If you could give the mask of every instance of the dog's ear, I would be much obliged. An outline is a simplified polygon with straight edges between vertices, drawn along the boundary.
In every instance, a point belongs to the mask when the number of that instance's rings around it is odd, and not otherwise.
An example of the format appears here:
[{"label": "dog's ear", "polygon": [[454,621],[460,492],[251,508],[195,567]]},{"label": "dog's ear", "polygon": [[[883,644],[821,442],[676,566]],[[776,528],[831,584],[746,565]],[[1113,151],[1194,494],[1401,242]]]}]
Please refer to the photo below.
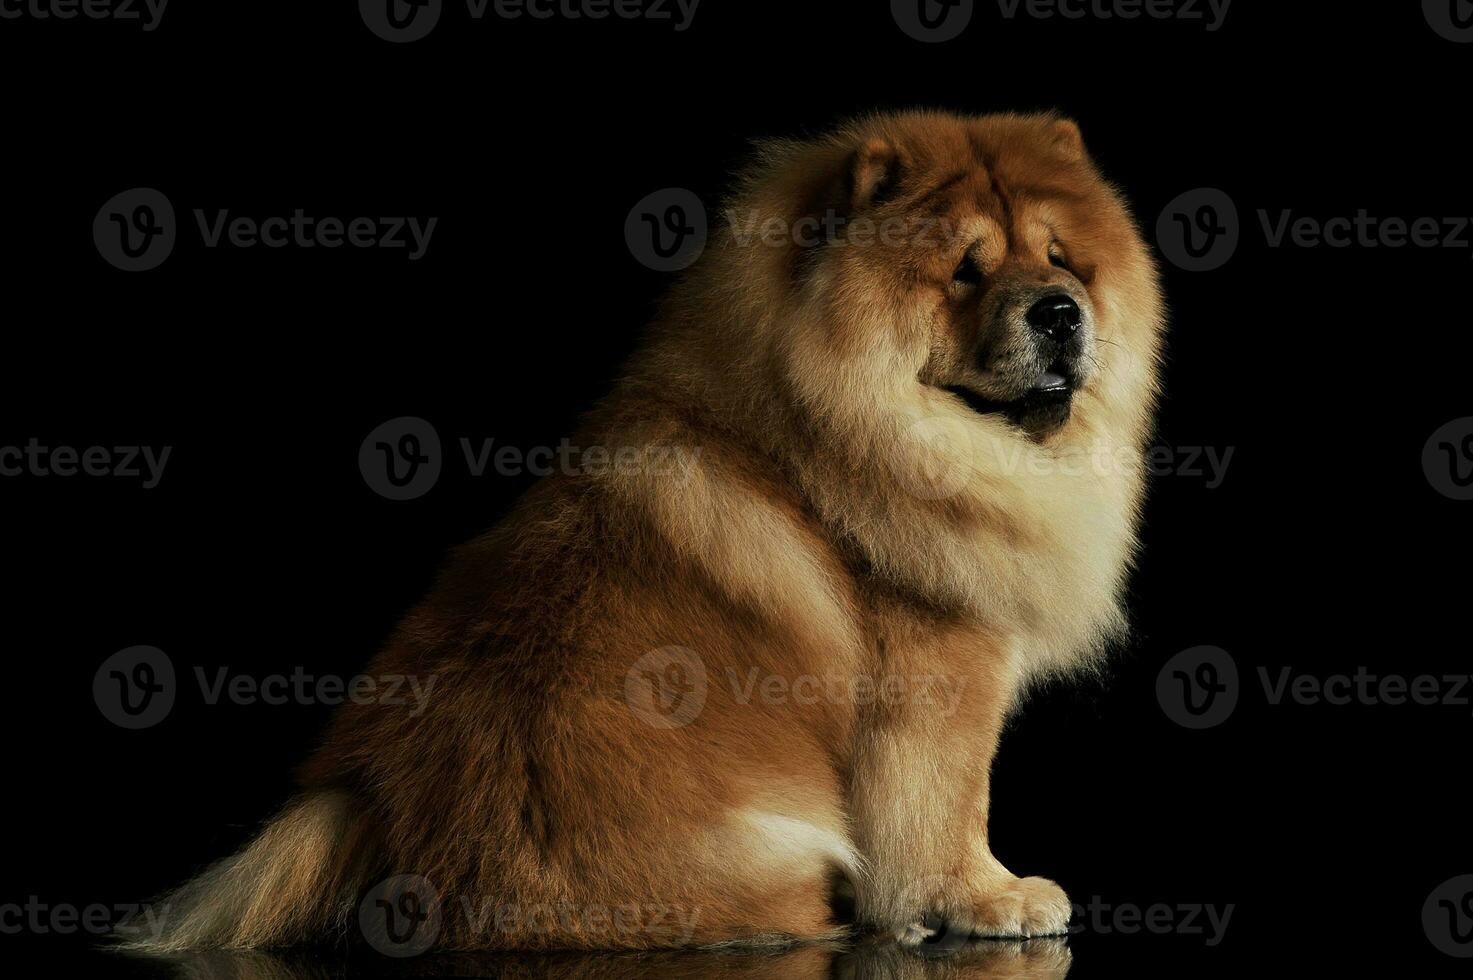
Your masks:
[{"label": "dog's ear", "polygon": [[889,141],[879,137],[873,137],[866,140],[855,149],[848,161],[843,194],[843,200],[851,214],[881,203],[895,190],[901,176],[902,164],[899,152]]},{"label": "dog's ear", "polygon": [[1065,117],[1055,117],[1048,123],[1048,132],[1053,147],[1060,157],[1071,162],[1076,162],[1084,159],[1086,155],[1082,133],[1076,121]]},{"label": "dog's ear", "polygon": [[801,274],[824,249],[811,246],[827,244],[850,235],[852,220],[892,198],[898,189],[907,168],[905,153],[889,140],[878,136],[862,136],[852,141],[826,144],[822,160],[811,160],[804,177],[799,220],[805,223],[817,221],[822,231],[799,243],[796,271]]}]

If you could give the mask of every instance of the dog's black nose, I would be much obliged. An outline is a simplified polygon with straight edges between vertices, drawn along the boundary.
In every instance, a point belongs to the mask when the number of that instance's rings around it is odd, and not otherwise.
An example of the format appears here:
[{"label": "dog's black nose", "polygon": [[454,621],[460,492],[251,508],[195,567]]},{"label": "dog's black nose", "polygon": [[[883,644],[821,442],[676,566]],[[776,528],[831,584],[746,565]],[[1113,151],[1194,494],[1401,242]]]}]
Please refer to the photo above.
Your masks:
[{"label": "dog's black nose", "polygon": [[1056,342],[1062,343],[1072,337],[1078,329],[1082,320],[1081,310],[1075,300],[1065,294],[1060,293],[1046,296],[1035,303],[1026,316],[1027,322],[1036,330]]}]

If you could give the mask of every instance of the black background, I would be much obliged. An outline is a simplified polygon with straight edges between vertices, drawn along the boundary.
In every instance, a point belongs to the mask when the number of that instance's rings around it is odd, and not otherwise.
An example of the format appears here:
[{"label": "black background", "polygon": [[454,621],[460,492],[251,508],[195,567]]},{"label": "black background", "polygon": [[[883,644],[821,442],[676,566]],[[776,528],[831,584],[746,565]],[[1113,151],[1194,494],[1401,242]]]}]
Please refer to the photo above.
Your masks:
[{"label": "black background", "polygon": [[[1186,935],[1076,936],[1074,976],[1380,968],[1431,977],[1460,969],[1424,936],[1420,908],[1434,886],[1473,869],[1466,794],[1471,707],[1268,705],[1256,669],[1417,674],[1466,670],[1467,507],[1428,486],[1420,455],[1434,429],[1468,413],[1470,248],[1268,248],[1256,214],[1468,216],[1465,93],[1473,49],[1438,37],[1417,5],[1237,2],[1216,32],[1195,21],[1004,19],[986,2],[962,38],[932,46],[907,38],[884,3],[702,2],[689,30],[645,21],[473,21],[453,2],[428,39],[396,46],[371,35],[351,4],[176,4],[153,33],[124,22],[0,20],[5,142],[6,350],[0,444],[172,446],[159,487],[116,478],[0,478],[0,544],[5,558],[7,774],[0,900],[109,905],[145,898],[234,847],[291,792],[290,774],[329,715],[326,706],[207,705],[186,693],[165,722],[137,733],[110,725],[91,699],[92,674],[109,654],[137,643],[163,648],[192,685],[192,669],[352,675],[426,586],[446,549],[496,521],[531,478],[471,477],[457,455],[459,437],[523,447],[555,445],[615,375],[669,277],[640,266],[624,244],[624,216],[647,192],[679,185],[713,201],[752,137],[813,132],[857,111],[927,104],[967,111],[1058,108],[1078,119],[1097,161],[1132,201],[1148,237],[1169,200],[1198,186],[1225,189],[1243,215],[1239,252],[1216,272],[1164,271],[1173,324],[1158,442],[1234,450],[1221,487],[1183,473],[1155,477],[1130,601],[1136,632],[1104,677],[1041,691],[1014,724],[998,761],[992,831],[999,857],[1017,871],[1054,876],[1077,901],[1235,905],[1223,943]],[[300,208],[321,216],[438,216],[428,255],[411,263],[400,250],[204,249],[191,221],[194,207],[264,217]],[[379,498],[357,472],[358,444],[381,421],[411,414],[433,422],[451,455],[436,489],[411,503]],[[128,275],[102,261],[89,229],[104,200],[137,185],[162,189],[181,217],[181,241],[160,269]],[[1224,725],[1193,732],[1170,722],[1155,699],[1156,674],[1172,655],[1203,643],[1231,651],[1244,678],[1241,704]],[[0,935],[0,947],[53,957],[81,955],[82,936]]]}]

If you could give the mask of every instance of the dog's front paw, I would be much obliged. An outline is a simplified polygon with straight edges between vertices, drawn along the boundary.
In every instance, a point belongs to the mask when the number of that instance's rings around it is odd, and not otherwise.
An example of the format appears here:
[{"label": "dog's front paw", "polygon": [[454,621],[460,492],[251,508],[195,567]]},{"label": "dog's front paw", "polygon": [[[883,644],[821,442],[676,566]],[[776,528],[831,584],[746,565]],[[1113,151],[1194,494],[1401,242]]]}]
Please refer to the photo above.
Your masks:
[{"label": "dog's front paw", "polygon": [[1002,939],[1022,939],[1066,935],[1072,912],[1071,903],[1062,889],[1052,881],[1038,877],[1021,878],[1006,876],[961,886],[951,879],[947,886],[933,891],[923,900],[924,911],[901,924],[894,935],[902,945],[952,948],[975,938]]},{"label": "dog's front paw", "polygon": [[1010,878],[998,883],[996,887],[973,899],[971,929],[973,937],[992,938],[1028,938],[1066,935],[1072,912],[1070,900],[1062,889],[1053,881],[1040,877]]}]

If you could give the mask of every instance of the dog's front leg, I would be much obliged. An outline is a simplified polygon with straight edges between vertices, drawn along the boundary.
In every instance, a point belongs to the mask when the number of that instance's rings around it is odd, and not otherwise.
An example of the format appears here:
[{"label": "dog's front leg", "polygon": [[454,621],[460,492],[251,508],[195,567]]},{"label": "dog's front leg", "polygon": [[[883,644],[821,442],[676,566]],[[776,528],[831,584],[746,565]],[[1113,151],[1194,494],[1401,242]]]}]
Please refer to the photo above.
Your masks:
[{"label": "dog's front leg", "polygon": [[856,911],[861,921],[910,944],[942,937],[1030,937],[1065,933],[1071,913],[1070,900],[1056,884],[1043,878],[1014,876],[992,856],[987,837],[990,768],[1005,717],[1017,689],[1016,671],[996,662],[978,664],[976,657],[924,657],[925,662],[949,664],[941,673],[914,674],[890,690],[905,689],[904,697],[880,696],[862,712],[849,797],[857,842],[869,865],[866,879],[856,883]]}]

